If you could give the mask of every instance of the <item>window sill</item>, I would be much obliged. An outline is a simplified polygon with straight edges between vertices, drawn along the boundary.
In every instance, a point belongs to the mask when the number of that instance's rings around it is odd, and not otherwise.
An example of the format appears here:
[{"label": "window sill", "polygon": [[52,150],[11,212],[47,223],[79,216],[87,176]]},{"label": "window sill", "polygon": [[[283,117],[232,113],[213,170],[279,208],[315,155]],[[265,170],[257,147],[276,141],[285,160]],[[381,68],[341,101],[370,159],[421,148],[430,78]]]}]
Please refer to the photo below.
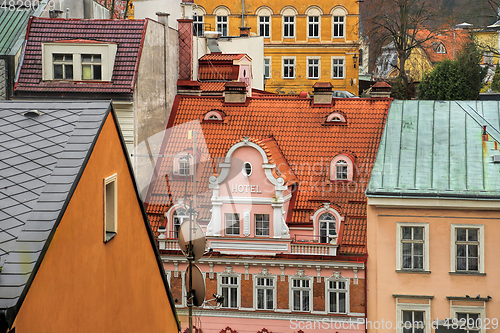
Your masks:
[{"label": "window sill", "polygon": [[321,78],[319,77],[307,77],[307,79],[312,80],[318,80]]},{"label": "window sill", "polygon": [[115,237],[117,233],[115,232],[106,232],[105,234],[105,238],[104,243],[106,243],[110,241],[111,239]]},{"label": "window sill", "polygon": [[486,273],[475,272],[467,271],[456,271],[454,272],[449,272],[450,275],[464,275],[481,276],[486,276]]},{"label": "window sill", "polygon": [[283,77],[282,79],[287,80],[291,80],[296,78],[294,77]]},{"label": "window sill", "polygon": [[397,273],[406,273],[423,274],[430,274],[431,272],[432,271],[418,270],[396,270]]},{"label": "window sill", "polygon": [[[330,79],[335,80],[343,80],[346,78],[344,77],[333,77]],[[342,98],[340,97],[333,97],[336,98]]]}]

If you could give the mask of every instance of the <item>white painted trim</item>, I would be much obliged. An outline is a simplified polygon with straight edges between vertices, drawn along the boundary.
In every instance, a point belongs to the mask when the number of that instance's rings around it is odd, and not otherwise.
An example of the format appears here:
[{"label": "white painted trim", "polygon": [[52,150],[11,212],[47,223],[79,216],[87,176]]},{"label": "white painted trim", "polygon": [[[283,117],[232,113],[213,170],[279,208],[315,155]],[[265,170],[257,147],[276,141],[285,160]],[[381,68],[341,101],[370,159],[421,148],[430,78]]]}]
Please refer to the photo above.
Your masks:
[{"label": "white painted trim", "polygon": [[[281,78],[286,80],[291,79],[295,79],[297,76],[297,65],[296,56],[282,56],[281,59]],[[284,74],[284,60],[287,59],[291,59],[294,61],[293,66],[294,76],[292,77],[285,77]]]},{"label": "white painted trim", "polygon": [[[306,56],[306,75],[305,75],[307,79],[316,80],[321,79],[322,66],[321,61],[321,56]],[[318,63],[318,77],[309,77],[309,60],[319,60]]]},{"label": "white painted trim", "polygon": [[[277,276],[275,275],[270,275],[272,274],[265,275],[261,273],[257,273],[259,274],[253,274],[252,279],[253,277],[253,309],[251,310],[258,311],[273,311],[277,309]],[[269,310],[265,309],[257,309],[257,286],[256,282],[257,278],[268,278],[273,280],[273,286],[272,288],[266,287],[261,288],[264,289],[272,289],[273,291],[273,309]]]},{"label": "white painted trim", "polygon": [[277,200],[275,198],[267,197],[234,197],[222,196],[216,198],[218,199],[213,199],[212,202],[219,202],[223,204],[265,204],[284,203],[290,200],[293,194],[289,194]]},{"label": "white painted trim", "polygon": [[[457,317],[457,313],[479,313],[482,324],[483,324],[480,331],[481,333],[485,333],[486,331],[484,322],[487,317],[486,316],[486,311],[484,302],[480,305],[474,306],[470,305],[466,306],[460,305],[453,305],[451,299],[450,301],[450,318],[456,319]],[[491,323],[490,326],[491,328]]]},{"label": "white painted trim", "polygon": [[[289,308],[291,312],[308,312],[312,313],[313,309],[313,292],[314,280],[314,276],[308,276],[304,274],[303,276],[288,275],[289,289]],[[293,286],[293,280],[308,280],[309,282],[309,291],[308,295],[309,295],[308,303],[309,311],[295,311],[293,308],[293,292],[292,294]]]},{"label": "white painted trim", "polygon": [[287,252],[289,247],[288,244],[276,244],[260,242],[259,243],[255,242],[250,243],[238,241],[239,242],[231,241],[226,242],[222,241],[211,241],[210,246],[215,249],[223,249],[246,250],[261,250],[263,249],[271,251],[283,252]]},{"label": "white painted trim", "polygon": [[344,278],[342,275],[339,279],[335,279],[332,275],[332,277],[324,279],[325,297],[325,313],[332,314],[343,314],[345,313],[337,313],[329,312],[330,294],[329,282],[331,281],[344,282],[346,285],[346,305],[345,303],[346,310],[345,314],[350,315],[350,278]]},{"label": "white painted trim", "polygon": [[[108,177],[104,178],[103,184],[104,200],[104,207],[103,211],[104,219],[104,242],[108,241],[106,234],[108,232],[112,232],[116,233],[118,232],[117,228],[118,224],[118,188],[117,173],[115,173]],[[112,223],[108,223],[107,208],[108,207],[107,192],[108,185],[112,186],[113,197],[112,208]]]},{"label": "white painted trim", "polygon": [[479,200],[473,199],[469,200],[465,199],[443,198],[410,198],[388,197],[377,197],[370,194],[368,196],[368,205],[379,207],[391,207],[398,208],[396,207],[413,208],[427,208],[450,209],[464,209],[487,210],[500,210],[500,200]]},{"label": "white painted trim", "polygon": [[[396,323],[403,323],[402,312],[403,310],[412,311],[425,311],[424,318],[424,333],[431,333],[431,306],[430,299],[428,300],[428,304],[401,303],[398,302],[399,298],[396,301]],[[396,333],[403,333],[403,329],[398,327],[396,324]]]},{"label": "white painted trim", "polygon": [[[222,277],[236,277],[237,279],[237,305],[236,309],[241,309],[241,274],[237,273],[232,274],[228,274],[224,272],[218,272],[217,275],[217,293],[222,296],[222,287],[221,285],[222,281]],[[235,308],[228,307],[226,308],[222,308],[225,309],[233,309]]]},{"label": "white painted trim", "polygon": [[[331,56],[330,62],[331,70],[331,79],[335,79],[334,80],[338,79],[338,80],[347,78],[346,77],[346,67],[347,69],[346,62],[346,57],[344,56]],[[341,60],[343,60],[343,76],[341,77],[334,77],[333,74],[333,70],[334,66],[333,65],[333,61],[334,59]]]},{"label": "white painted trim", "polygon": [[[423,271],[429,272],[429,246],[430,242],[429,235],[429,223],[417,223],[397,222],[396,225],[396,270],[402,270],[402,262],[401,231],[402,227],[424,227],[424,264]],[[410,272],[413,270],[407,270],[403,270]],[[420,269],[415,271],[420,272]]]},{"label": "white painted trim", "polygon": [[450,272],[457,272],[456,267],[456,228],[468,228],[479,229],[479,238],[478,236],[479,244],[479,269],[478,273],[485,273],[485,269],[484,260],[485,256],[484,245],[484,224],[460,224],[454,223],[450,225],[450,255],[451,253],[450,262]]}]

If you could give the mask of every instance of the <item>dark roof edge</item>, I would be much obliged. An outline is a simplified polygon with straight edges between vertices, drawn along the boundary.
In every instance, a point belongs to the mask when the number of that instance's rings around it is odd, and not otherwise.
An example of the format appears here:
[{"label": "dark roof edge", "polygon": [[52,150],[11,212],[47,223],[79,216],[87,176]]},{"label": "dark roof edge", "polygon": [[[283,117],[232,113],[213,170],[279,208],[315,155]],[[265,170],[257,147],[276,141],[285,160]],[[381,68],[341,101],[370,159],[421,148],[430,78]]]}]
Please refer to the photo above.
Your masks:
[{"label": "dark roof edge", "polygon": [[156,242],[150,224],[145,207],[143,203],[141,198],[139,189],[138,189],[133,170],[132,164],[130,160],[123,136],[120,129],[117,116],[112,107],[112,103],[110,103],[111,112],[120,141],[123,153],[125,157],[136,195],[138,203],[140,206],[143,219],[150,241],[152,247],[155,254],[157,263],[164,285],[177,325],[178,331],[181,331],[181,326],[176,310],[175,303],[172,296],[166,274],[161,260],[159,251],[156,245]]},{"label": "dark roof edge", "polygon": [[500,199],[500,195],[490,195],[468,194],[464,194],[448,193],[450,194],[442,193],[424,193],[420,192],[416,193],[387,192],[387,191],[380,192],[369,190],[367,189],[365,193],[367,197],[382,197],[393,198],[397,197],[402,199],[409,198],[416,199],[420,198],[425,199],[429,198],[448,199],[464,199],[468,200],[472,199],[477,200],[496,200]]},{"label": "dark roof edge", "polygon": [[9,329],[12,326],[26,296],[42,262],[59,224],[69,204],[79,182],[87,165],[96,143],[97,139],[101,132],[106,119],[111,109],[111,103],[110,101],[108,109],[94,138],[89,150],[77,174],[61,210],[43,247],[28,280],[25,285],[21,294],[14,307],[7,309],[6,319]]},{"label": "dark roof edge", "polygon": [[[146,19],[144,24],[142,33],[141,37],[141,41],[140,43],[136,61],[135,62],[134,74],[132,79],[131,86],[131,91],[134,92],[139,68],[143,49],[146,36],[147,29],[148,27],[149,19]],[[166,34],[166,31],[164,31],[164,34]],[[166,66],[166,64],[163,65]]]}]

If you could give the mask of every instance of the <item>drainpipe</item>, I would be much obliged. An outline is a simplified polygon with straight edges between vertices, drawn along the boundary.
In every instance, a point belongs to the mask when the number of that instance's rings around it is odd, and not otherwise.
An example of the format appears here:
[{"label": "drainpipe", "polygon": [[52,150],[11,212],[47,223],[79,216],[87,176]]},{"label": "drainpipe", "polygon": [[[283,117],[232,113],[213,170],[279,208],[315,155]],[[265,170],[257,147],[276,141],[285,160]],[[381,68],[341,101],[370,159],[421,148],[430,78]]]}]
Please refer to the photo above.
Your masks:
[{"label": "drainpipe", "polygon": [[241,4],[242,9],[241,20],[241,25],[242,27],[245,26],[244,21],[244,0],[242,0],[242,6]]}]

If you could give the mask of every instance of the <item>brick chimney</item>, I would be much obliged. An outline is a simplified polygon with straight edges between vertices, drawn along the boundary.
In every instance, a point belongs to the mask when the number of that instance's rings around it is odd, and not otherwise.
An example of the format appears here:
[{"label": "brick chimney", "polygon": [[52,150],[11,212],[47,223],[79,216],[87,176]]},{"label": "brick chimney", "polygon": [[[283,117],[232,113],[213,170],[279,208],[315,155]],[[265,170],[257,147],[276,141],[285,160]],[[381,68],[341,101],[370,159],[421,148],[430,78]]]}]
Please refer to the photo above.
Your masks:
[{"label": "brick chimney", "polygon": [[331,105],[332,103],[333,91],[332,92],[333,86],[330,82],[318,82],[313,85],[313,93],[314,95],[313,100],[313,104],[316,105]]},{"label": "brick chimney", "polygon": [[179,50],[179,80],[192,80],[193,72],[193,19],[178,19]]},{"label": "brick chimney", "polygon": [[388,83],[384,82],[377,82],[371,87],[371,91],[370,95],[371,97],[386,98],[390,98],[391,96],[391,87]]},{"label": "brick chimney", "polygon": [[227,82],[225,85],[224,95],[225,97],[225,103],[245,103],[247,94],[246,85],[244,82]]},{"label": "brick chimney", "polygon": [[240,33],[240,37],[249,37],[250,35],[250,29],[252,28],[248,27],[239,27]]}]

